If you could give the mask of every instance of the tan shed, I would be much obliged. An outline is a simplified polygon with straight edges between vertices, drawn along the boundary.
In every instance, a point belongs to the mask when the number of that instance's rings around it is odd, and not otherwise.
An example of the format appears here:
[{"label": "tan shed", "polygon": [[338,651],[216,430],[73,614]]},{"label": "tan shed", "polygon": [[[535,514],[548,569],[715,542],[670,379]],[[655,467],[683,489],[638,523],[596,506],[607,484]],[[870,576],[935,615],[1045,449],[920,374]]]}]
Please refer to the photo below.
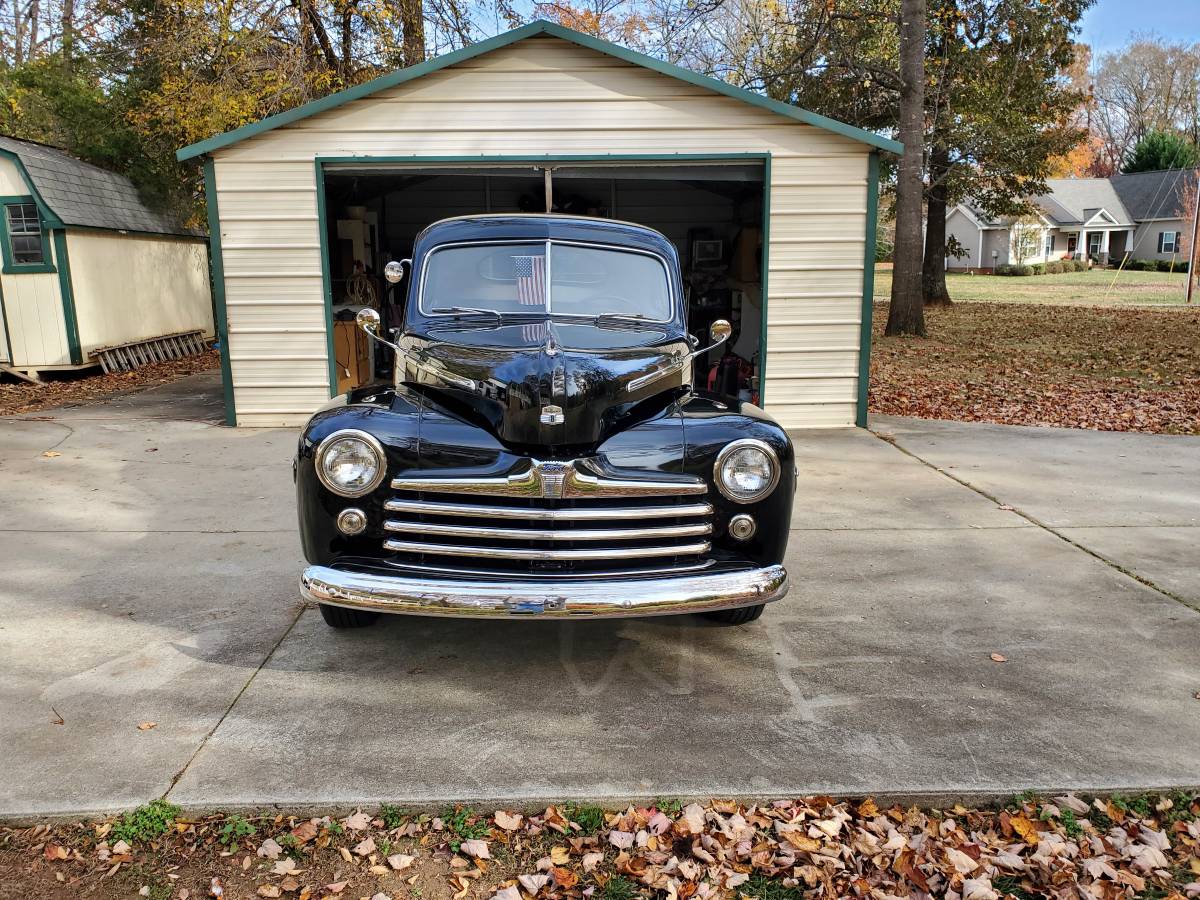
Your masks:
[{"label": "tan shed", "polygon": [[900,144],[553,24],[538,22],[183,149],[179,158],[204,157],[217,305],[229,423],[254,426],[299,424],[336,392],[386,374],[387,360],[373,359],[350,325],[355,310],[369,304],[394,317],[399,298],[380,276],[387,261],[404,258],[420,228],[446,216],[508,211],[559,212],[624,219],[655,227],[677,244],[683,264],[691,328],[701,333],[713,318],[732,318],[736,327],[730,355],[699,379],[759,402],[787,427],[864,425],[879,151],[900,152]]},{"label": "tan shed", "polygon": [[207,249],[203,234],[183,228],[144,205],[129,179],[86,163],[54,147],[0,136],[0,249],[4,261],[0,273],[0,367],[34,377],[43,372],[97,365],[99,352],[112,347],[128,353],[130,367],[199,351],[204,338],[215,333]]}]

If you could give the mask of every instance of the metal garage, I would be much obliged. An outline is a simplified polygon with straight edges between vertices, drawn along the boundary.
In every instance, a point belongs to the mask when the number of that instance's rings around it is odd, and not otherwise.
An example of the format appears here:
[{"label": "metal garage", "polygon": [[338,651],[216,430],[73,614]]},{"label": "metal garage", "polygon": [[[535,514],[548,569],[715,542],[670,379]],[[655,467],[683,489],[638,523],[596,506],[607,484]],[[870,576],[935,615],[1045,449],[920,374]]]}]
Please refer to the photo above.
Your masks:
[{"label": "metal garage", "polygon": [[349,325],[355,308],[368,303],[385,309],[393,299],[380,275],[384,262],[404,257],[420,227],[449,215],[507,211],[558,212],[626,219],[658,228],[677,245],[684,268],[693,332],[717,316],[734,320],[733,364],[708,376],[762,404],[788,428],[864,424],[878,166],[878,150],[900,151],[892,141],[684,70],[550,23],[539,22],[183,149],[180,159],[204,156],[228,421],[241,425],[298,425],[333,394],[387,373]]}]

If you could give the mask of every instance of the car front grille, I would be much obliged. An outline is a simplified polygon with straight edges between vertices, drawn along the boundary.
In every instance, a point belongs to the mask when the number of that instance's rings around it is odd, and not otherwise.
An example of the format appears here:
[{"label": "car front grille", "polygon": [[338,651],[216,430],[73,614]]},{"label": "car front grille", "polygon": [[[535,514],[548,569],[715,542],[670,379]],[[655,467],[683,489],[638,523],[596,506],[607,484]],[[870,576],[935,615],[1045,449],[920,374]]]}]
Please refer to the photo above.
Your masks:
[{"label": "car front grille", "polygon": [[697,570],[710,564],[713,507],[703,499],[708,487],[699,479],[650,480],[599,476],[576,463],[553,464],[531,463],[531,470],[512,477],[471,479],[397,478],[392,482],[397,494],[386,502],[385,547],[391,564],[437,572],[484,576],[573,577]]}]

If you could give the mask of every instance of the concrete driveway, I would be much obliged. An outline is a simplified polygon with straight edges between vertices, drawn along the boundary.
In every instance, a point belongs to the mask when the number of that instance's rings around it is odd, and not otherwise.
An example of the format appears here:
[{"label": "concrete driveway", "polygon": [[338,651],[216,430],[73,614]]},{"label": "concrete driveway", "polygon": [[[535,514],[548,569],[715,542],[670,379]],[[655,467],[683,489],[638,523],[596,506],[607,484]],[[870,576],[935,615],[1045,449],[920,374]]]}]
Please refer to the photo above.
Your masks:
[{"label": "concrete driveway", "polygon": [[193,809],[466,801],[511,803],[549,799],[831,793],[984,797],[1032,788],[1131,789],[1200,783],[1200,439],[881,419],[868,431],[796,433],[801,475],[789,557],[794,592],[751,626],[721,629],[694,618],[563,623],[450,621],[395,617],[362,632],[334,632],[298,602],[295,583],[302,561],[294,528],[290,468],[295,431],[219,428],[219,389],[212,375],[102,404],[0,419],[0,815],[9,818],[108,812],[164,796]]}]

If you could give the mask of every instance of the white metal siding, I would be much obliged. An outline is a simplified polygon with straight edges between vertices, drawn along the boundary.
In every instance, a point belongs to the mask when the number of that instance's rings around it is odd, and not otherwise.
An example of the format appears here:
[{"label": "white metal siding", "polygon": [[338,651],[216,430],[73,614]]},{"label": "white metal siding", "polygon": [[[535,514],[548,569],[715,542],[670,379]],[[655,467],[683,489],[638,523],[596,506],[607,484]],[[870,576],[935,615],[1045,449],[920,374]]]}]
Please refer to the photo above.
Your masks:
[{"label": "white metal siding", "polygon": [[[0,275],[0,289],[3,295],[4,313],[7,325],[7,337],[12,349],[12,364],[16,367],[36,367],[71,366],[71,361],[60,291],[59,274],[52,273],[16,273]],[[45,251],[47,260],[56,264],[53,240],[47,232]]]},{"label": "white metal siding", "polygon": [[786,427],[853,425],[855,413],[869,147],[552,37],[535,37],[218,151],[214,154],[229,322],[229,343],[239,425],[296,424],[327,399],[326,339],[313,158],[320,156],[514,156],[770,152],[772,159],[766,406]]},{"label": "white metal siding", "polygon": [[80,346],[85,359],[97,348],[194,329],[213,334],[213,322],[206,246],[198,241],[108,232],[67,230],[67,244]]}]

